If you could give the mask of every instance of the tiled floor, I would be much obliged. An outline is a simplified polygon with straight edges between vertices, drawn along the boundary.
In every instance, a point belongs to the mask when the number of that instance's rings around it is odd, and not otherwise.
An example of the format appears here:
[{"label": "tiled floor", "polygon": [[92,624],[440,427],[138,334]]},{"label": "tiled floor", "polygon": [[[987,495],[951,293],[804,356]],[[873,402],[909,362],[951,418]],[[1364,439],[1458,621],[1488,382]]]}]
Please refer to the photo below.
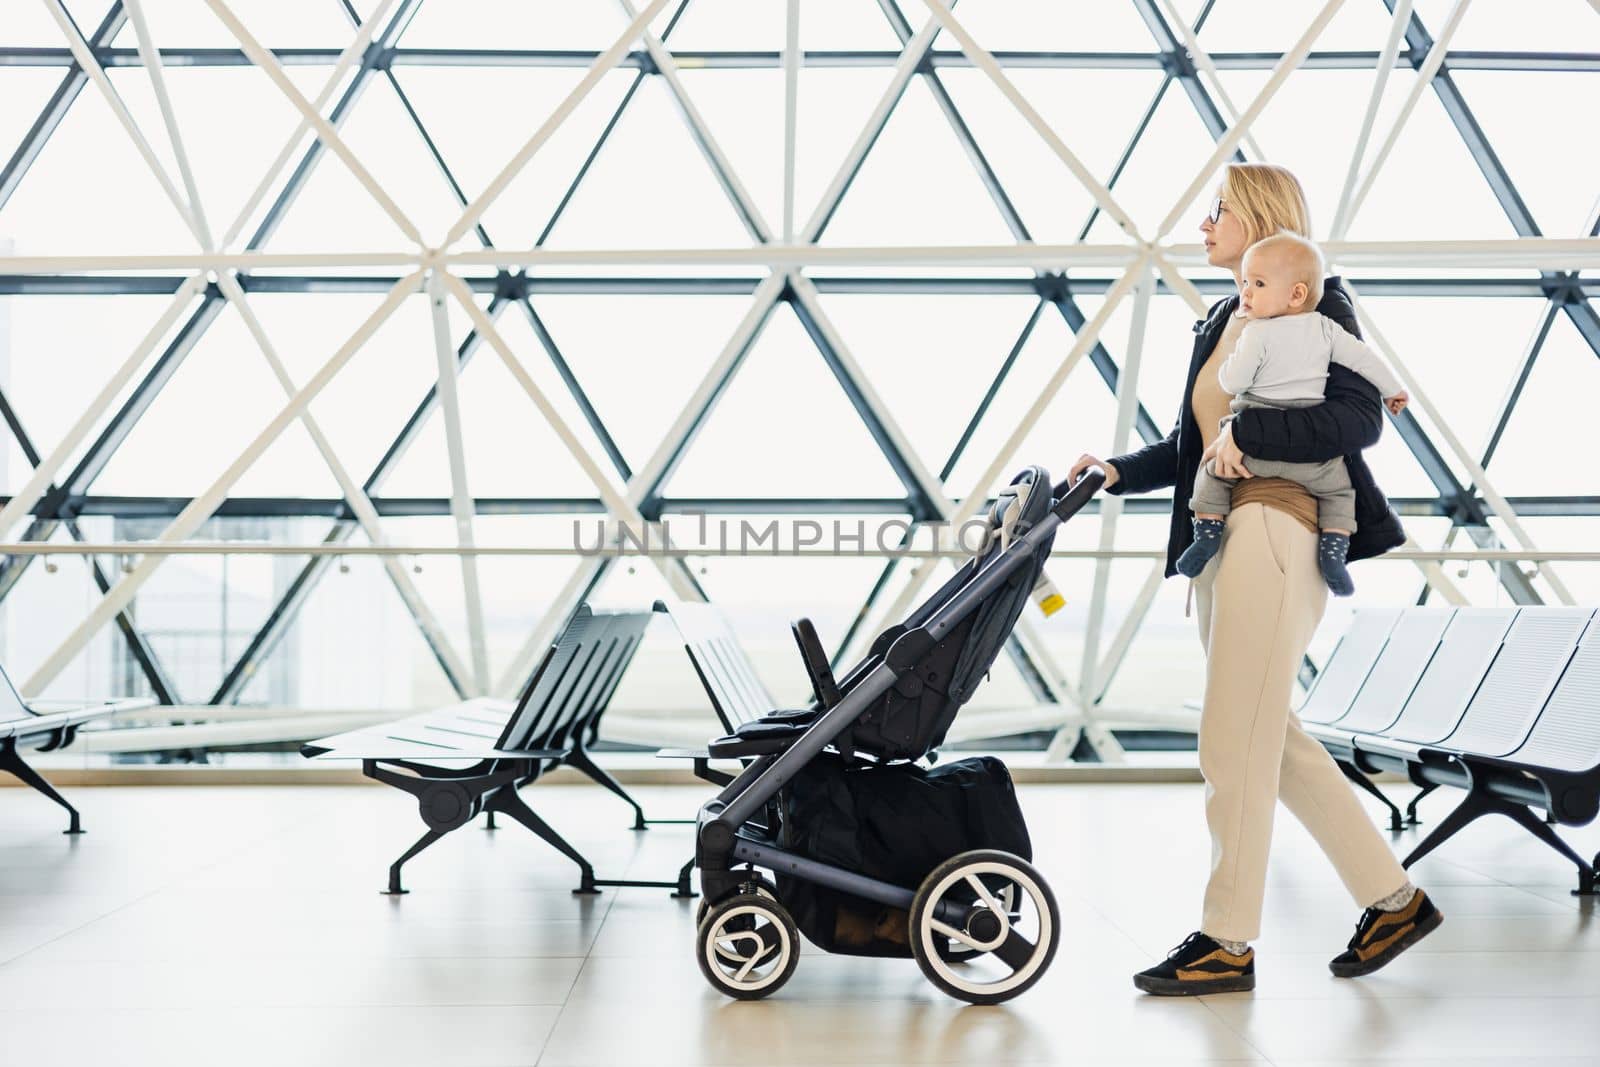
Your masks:
[{"label": "tiled floor", "polygon": [[[573,868],[520,829],[462,829],[412,863],[407,898],[379,896],[387,864],[421,829],[407,798],[379,788],[325,787],[74,789],[90,835],[64,838],[56,809],[28,791],[0,788],[0,1065],[264,1064],[519,1065],[1026,1063],[1600,1063],[1600,924],[1594,900],[1570,896],[1573,877],[1562,861],[1503,820],[1478,824],[1415,871],[1448,915],[1444,928],[1388,970],[1363,981],[1332,980],[1324,964],[1346,941],[1357,914],[1308,837],[1287,817],[1279,821],[1256,994],[1174,1002],[1140,997],[1127,980],[1193,928],[1208,854],[1198,785],[1024,786],[1038,860],[1059,898],[1067,938],[1048,976],[1020,999],[1000,1008],[967,1008],[938,994],[910,961],[849,959],[807,950],[794,979],[769,1002],[729,1003],[707,987],[692,958],[692,905],[651,889],[572,897]],[[595,788],[533,787],[528,799],[592,857],[602,876],[667,877],[688,853],[689,828],[669,825],[634,835],[620,805]],[[654,816],[687,816],[702,796],[691,788],[638,789]],[[1595,827],[1566,834],[1586,855],[1600,846]],[[1436,820],[1452,801],[1441,793],[1423,807]]]}]

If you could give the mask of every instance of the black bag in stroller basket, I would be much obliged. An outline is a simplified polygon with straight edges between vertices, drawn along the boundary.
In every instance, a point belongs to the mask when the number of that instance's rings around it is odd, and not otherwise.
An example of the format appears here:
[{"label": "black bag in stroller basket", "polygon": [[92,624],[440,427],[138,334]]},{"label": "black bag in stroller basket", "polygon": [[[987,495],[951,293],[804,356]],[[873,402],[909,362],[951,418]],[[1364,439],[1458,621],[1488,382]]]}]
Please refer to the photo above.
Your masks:
[{"label": "black bag in stroller basket", "polygon": [[[851,764],[828,754],[807,765],[780,793],[780,846],[804,856],[900,885],[917,885],[948,858],[974,849],[998,849],[1031,861],[1031,842],[1006,765],[994,757],[968,758],[927,769],[914,764]],[[850,955],[911,957],[906,911],[777,873],[778,896],[806,938],[827,951]]]}]

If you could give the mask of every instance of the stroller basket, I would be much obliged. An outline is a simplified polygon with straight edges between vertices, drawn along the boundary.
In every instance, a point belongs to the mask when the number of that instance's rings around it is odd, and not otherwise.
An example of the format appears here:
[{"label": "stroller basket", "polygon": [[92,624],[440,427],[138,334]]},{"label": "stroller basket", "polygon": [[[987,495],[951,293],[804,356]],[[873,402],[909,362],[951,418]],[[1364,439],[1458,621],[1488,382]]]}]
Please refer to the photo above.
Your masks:
[{"label": "stroller basket", "polygon": [[771,882],[756,873],[757,867],[905,912],[909,949],[926,975],[946,992],[973,1003],[996,1003],[1017,995],[1041,977],[1054,953],[1060,930],[1054,900],[1044,879],[1021,857],[987,848],[963,852],[932,869],[918,886],[896,885],[785,850],[776,843],[777,797],[796,775],[832,747],[847,764],[868,755],[876,763],[918,760],[942,742],[959,708],[969,700],[1011,633],[1053,544],[1057,528],[1085,505],[1105,480],[1094,467],[1075,483],[1055,486],[1041,467],[1022,470],[991,510],[992,541],[906,619],[878,636],[864,659],[836,682],[810,622],[795,623],[795,634],[816,694],[812,707],[775,712],[710,745],[713,756],[745,759],[745,770],[698,813],[696,859],[705,900],[696,944],[702,972],[719,991],[745,1000],[769,995],[787,981],[798,958],[798,932]]}]

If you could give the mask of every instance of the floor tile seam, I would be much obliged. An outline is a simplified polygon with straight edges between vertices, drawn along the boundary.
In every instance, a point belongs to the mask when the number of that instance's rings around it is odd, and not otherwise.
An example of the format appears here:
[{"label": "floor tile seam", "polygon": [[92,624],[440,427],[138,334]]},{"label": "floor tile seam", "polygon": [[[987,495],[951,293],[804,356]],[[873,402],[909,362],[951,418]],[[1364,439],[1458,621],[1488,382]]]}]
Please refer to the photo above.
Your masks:
[{"label": "floor tile seam", "polygon": [[593,949],[602,934],[619,897],[620,889],[611,893],[604,912],[579,966],[568,986],[566,994],[558,1006],[554,1017],[532,1062],[535,1067],[542,1062],[551,1040],[559,1027],[571,1002],[572,993],[583,977],[593,956]]},{"label": "floor tile seam", "polygon": [[1211,998],[1200,996],[1195,998],[1211,1017],[1227,1031],[1232,1034],[1264,1062],[1270,1065],[1274,1063],[1263,1049],[1253,1042],[1243,1030],[1218,1013],[1209,1002]]}]

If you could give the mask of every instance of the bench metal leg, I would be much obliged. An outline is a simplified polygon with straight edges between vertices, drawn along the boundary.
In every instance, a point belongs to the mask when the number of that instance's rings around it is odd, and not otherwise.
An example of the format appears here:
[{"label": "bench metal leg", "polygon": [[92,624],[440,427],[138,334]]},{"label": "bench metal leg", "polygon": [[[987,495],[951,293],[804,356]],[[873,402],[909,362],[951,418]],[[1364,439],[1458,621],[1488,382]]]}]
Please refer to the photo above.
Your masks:
[{"label": "bench metal leg", "polygon": [[693,763],[693,773],[696,777],[713,785],[724,788],[731,784],[734,780],[734,776],[729,773],[712,769],[708,758],[694,758]]},{"label": "bench metal leg", "polygon": [[1430,782],[1422,786],[1419,791],[1407,805],[1406,814],[1406,820],[1409,825],[1416,826],[1421,824],[1417,813],[1417,809],[1421,800],[1439,788],[1438,784]]},{"label": "bench metal leg", "polygon": [[9,772],[26,784],[54,801],[68,812],[70,817],[69,828],[63,833],[76,836],[85,832],[81,826],[79,812],[54,789],[51,784],[21,758],[14,741],[8,741],[0,746],[0,771]]},{"label": "bench metal leg", "polygon": [[1352,765],[1342,760],[1336,761],[1341,770],[1351,782],[1380,801],[1390,812],[1390,831],[1399,834],[1404,828],[1404,823],[1400,810],[1379,788],[1372,780]]},{"label": "bench metal leg", "polygon": [[399,858],[390,866],[388,888],[384,891],[384,895],[406,895],[410,891],[403,889],[401,881],[401,870],[404,864],[445,835],[448,831],[430,829]]},{"label": "bench metal leg", "polygon": [[650,821],[646,819],[642,808],[631,796],[620,783],[601,767],[581,748],[574,748],[564,762],[583,773],[595,782],[619,797],[634,809],[635,815],[634,830],[646,830]]},{"label": "bench metal leg", "polygon": [[558,833],[534,813],[519,796],[514,788],[509,786],[498,790],[491,796],[486,805],[489,810],[502,812],[515,820],[577,864],[581,874],[580,886],[572,891],[576,894],[592,895],[598,893],[592,865],[569,843]]},{"label": "bench metal leg", "polygon": [[675,899],[691,899],[697,896],[692,887],[691,880],[696,861],[692,857],[679,871],[677,887],[671,896]]},{"label": "bench metal leg", "polygon": [[1596,865],[1587,862],[1526,806],[1492,795],[1474,786],[1464,801],[1446,817],[1402,863],[1408,868],[1474,821],[1488,815],[1499,814],[1511,819],[1573,863],[1578,870],[1579,884],[1573,895],[1596,895]]}]

